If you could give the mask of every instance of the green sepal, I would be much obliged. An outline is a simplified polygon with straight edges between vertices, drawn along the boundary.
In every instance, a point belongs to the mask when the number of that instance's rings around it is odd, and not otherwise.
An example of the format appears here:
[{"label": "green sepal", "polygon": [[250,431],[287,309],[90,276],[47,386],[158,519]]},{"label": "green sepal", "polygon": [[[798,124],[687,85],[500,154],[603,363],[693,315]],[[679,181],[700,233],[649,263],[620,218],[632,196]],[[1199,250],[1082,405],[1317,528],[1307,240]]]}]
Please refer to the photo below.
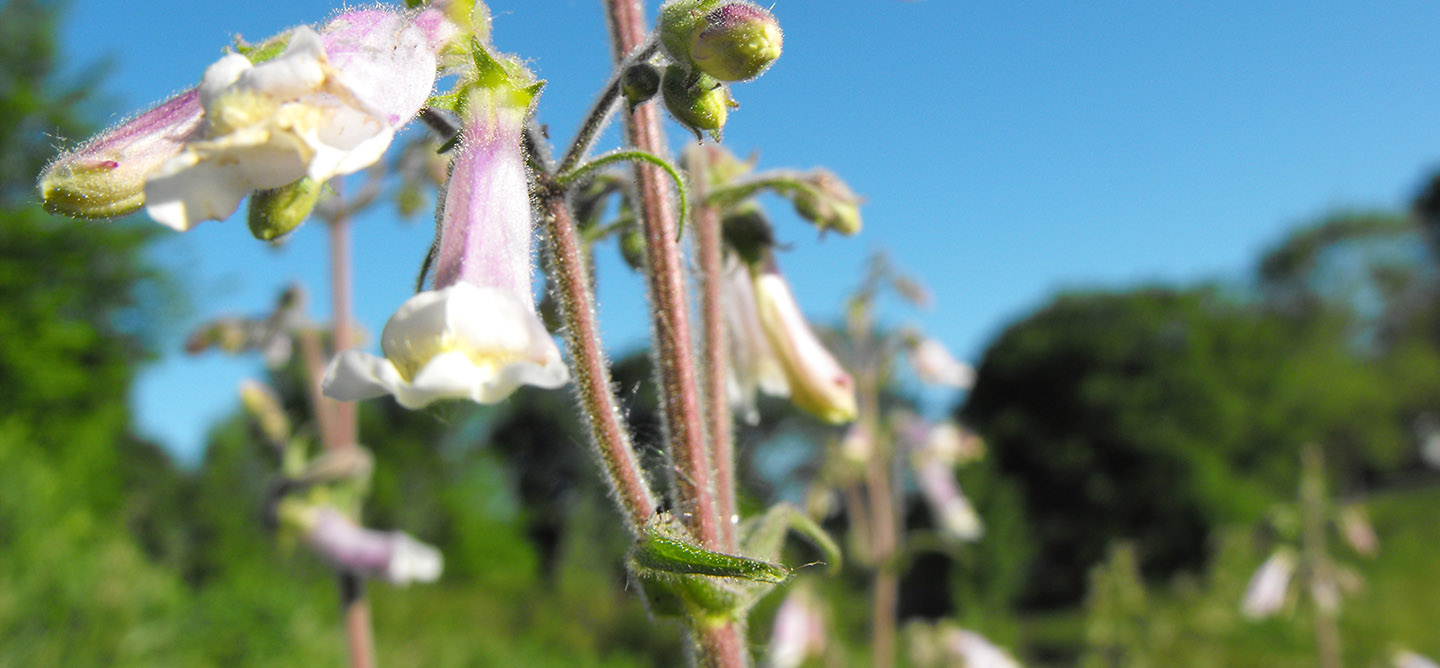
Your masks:
[{"label": "green sepal", "polygon": [[631,550],[630,562],[637,575],[653,579],[666,576],[700,575],[774,584],[782,583],[790,577],[790,571],[783,566],[762,560],[708,550],[698,545],[681,532],[659,521],[647,528],[645,537]]},{"label": "green sepal", "polygon": [[259,64],[273,59],[283,53],[289,42],[290,35],[288,32],[281,35],[275,36],[257,44],[244,43],[237,35],[234,46],[235,51],[246,57],[253,64]]},{"label": "green sepal", "polygon": [[825,564],[830,574],[838,573],[842,563],[842,553],[837,543],[815,521],[794,505],[782,502],[771,507],[762,515],[747,520],[741,527],[741,544],[744,552],[764,559],[779,560],[787,533],[793,531],[807,538],[819,549],[826,559]]}]

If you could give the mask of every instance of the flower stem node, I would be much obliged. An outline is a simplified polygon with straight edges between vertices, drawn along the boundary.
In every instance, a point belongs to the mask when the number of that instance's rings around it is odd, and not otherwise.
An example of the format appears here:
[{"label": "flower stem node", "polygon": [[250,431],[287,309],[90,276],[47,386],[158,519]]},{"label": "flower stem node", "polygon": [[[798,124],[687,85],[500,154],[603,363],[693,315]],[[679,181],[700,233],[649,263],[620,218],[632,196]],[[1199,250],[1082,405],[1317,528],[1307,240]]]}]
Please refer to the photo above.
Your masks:
[{"label": "flower stem node", "polygon": [[707,131],[718,141],[728,116],[729,109],[739,105],[731,99],[725,85],[713,77],[698,70],[690,71],[680,65],[668,65],[664,73],[661,87],[666,108],[676,120],[700,137],[702,131]]},{"label": "flower stem node", "polygon": [[287,235],[300,225],[310,214],[318,203],[324,185],[308,177],[304,177],[294,182],[278,188],[256,191],[251,196],[248,219],[249,230],[256,239],[264,241],[275,241]]}]

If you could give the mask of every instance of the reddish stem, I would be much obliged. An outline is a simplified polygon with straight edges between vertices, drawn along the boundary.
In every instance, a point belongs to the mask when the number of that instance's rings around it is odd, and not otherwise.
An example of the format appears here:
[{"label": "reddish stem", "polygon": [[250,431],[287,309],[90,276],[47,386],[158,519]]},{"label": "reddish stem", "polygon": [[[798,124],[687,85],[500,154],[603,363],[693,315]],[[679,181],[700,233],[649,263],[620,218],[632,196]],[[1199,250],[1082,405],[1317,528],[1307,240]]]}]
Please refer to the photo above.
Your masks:
[{"label": "reddish stem", "polygon": [[699,267],[703,345],[703,362],[701,367],[710,447],[710,460],[713,467],[721,549],[732,552],[737,550],[735,522],[737,515],[734,448],[731,425],[732,416],[727,391],[727,346],[721,290],[723,254],[722,225],[719,209],[705,204],[706,188],[707,153],[703,147],[693,152],[696,157],[690,167],[693,197],[696,203],[693,220]]},{"label": "reddish stem", "polygon": [[[676,470],[676,500],[682,519],[705,547],[719,548],[719,535],[711,473],[698,392],[681,252],[676,241],[678,226],[666,174],[654,165],[637,161],[635,167],[641,200],[641,209],[648,264],[647,280],[652,304],[654,351],[671,454]],[[647,26],[639,0],[605,0],[611,27],[615,58],[618,63],[644,43]],[[667,155],[658,112],[653,101],[636,106],[626,117],[627,137],[635,148],[659,156]]]}]

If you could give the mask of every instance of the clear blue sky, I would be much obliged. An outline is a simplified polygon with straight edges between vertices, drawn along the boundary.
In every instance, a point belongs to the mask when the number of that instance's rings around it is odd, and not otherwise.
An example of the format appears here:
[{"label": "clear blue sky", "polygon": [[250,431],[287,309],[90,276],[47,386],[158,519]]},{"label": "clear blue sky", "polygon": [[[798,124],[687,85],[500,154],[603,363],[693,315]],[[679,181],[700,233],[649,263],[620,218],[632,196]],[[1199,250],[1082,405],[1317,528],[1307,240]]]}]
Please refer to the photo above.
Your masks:
[{"label": "clear blue sky", "polygon": [[[779,0],[772,7],[786,30],[785,54],[769,74],[734,91],[743,106],[732,115],[725,142],[739,154],[760,150],[762,166],[828,166],[868,199],[862,236],[821,240],[774,201],[782,238],[795,246],[782,260],[803,306],[816,318],[834,317],[870,251],[882,248],[929,284],[939,299],[933,311],[916,314],[894,307],[892,320],[917,322],[974,362],[997,331],[1062,289],[1242,276],[1259,252],[1296,225],[1338,208],[1400,207],[1440,159],[1440,5],[1430,2],[1116,3],[1009,3],[948,0]],[[181,336],[194,322],[223,313],[260,313],[284,283],[299,279],[310,287],[317,317],[324,317],[328,300],[321,228],[305,228],[279,252],[252,241],[240,216],[165,239],[155,255],[182,275],[196,306],[166,347],[167,358],[144,373],[130,400],[143,431],[186,459],[197,455],[207,426],[233,408],[235,383],[260,372],[256,363],[178,354]],[[104,88],[122,108],[140,107],[193,84],[235,32],[256,40],[295,24],[321,22],[336,6],[319,0],[232,3],[160,0],[141,3],[75,0],[68,11],[63,40],[71,67],[109,57],[114,66]],[[539,112],[557,140],[565,141],[609,71],[609,50],[598,0],[493,1],[496,45],[524,57],[548,83]],[[356,229],[357,309],[362,325],[375,334],[406,295],[432,231],[426,218],[406,226],[382,215],[363,220]],[[602,324],[615,349],[638,347],[646,334],[641,288],[606,250],[601,252]]]}]

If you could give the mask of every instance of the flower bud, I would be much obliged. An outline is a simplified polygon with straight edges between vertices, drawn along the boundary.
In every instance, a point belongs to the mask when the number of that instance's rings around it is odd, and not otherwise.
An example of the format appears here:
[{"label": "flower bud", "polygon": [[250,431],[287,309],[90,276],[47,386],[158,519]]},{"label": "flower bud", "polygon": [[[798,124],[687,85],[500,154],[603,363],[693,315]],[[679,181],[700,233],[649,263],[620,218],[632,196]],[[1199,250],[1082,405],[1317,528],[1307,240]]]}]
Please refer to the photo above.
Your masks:
[{"label": "flower bud", "polygon": [[657,67],[646,63],[641,63],[628,67],[623,73],[621,83],[621,90],[631,108],[648,101],[656,95],[660,88],[661,74]]},{"label": "flower bud", "polygon": [[722,234],[726,243],[747,264],[758,264],[775,244],[772,227],[762,210],[757,206],[749,205],[727,214],[722,218]]},{"label": "flower bud", "polygon": [[690,44],[689,54],[693,63],[704,72],[722,81],[743,81],[756,78],[771,66],[781,54],[783,37],[779,24],[770,12],[758,6],[745,2],[734,2],[721,5],[705,15],[705,27],[693,35]]},{"label": "flower bud", "polygon": [[717,140],[726,122],[729,108],[736,105],[731,99],[725,86],[713,77],[699,71],[690,72],[678,65],[669,65],[665,70],[662,81],[663,97],[666,107],[676,120],[687,127],[699,137],[702,131],[709,131]]},{"label": "flower bud", "polygon": [[288,234],[301,224],[312,212],[322,193],[324,185],[308,177],[304,177],[299,180],[279,188],[257,191],[252,194],[248,219],[249,228],[255,238],[264,241],[274,241]]},{"label": "flower bud", "polygon": [[637,272],[644,272],[646,267],[646,253],[645,242],[642,232],[636,227],[631,227],[624,232],[620,238],[619,246],[623,258],[628,265]]},{"label": "flower bud", "polygon": [[692,39],[706,27],[706,15],[721,3],[717,0],[670,0],[662,5],[659,11],[657,31],[663,48],[673,61],[684,64],[690,63],[690,47]]},{"label": "flower bud", "polygon": [[845,183],[832,173],[824,170],[814,170],[807,180],[810,187],[798,189],[793,197],[792,203],[798,215],[814,223],[823,230],[831,229],[846,235],[854,235],[861,230],[861,220],[859,210],[860,198],[851,191]]},{"label": "flower bud", "polygon": [[242,406],[255,422],[266,439],[273,444],[283,447],[289,439],[291,432],[290,421],[283,408],[279,397],[269,386],[257,381],[248,379],[241,382],[239,390]]},{"label": "flower bud", "polygon": [[41,174],[38,185],[46,211],[79,218],[106,218],[124,215],[139,210],[145,203],[145,180],[150,173],[179,153],[187,140],[196,133],[201,124],[202,110],[196,90],[192,89],[116,126],[57,158]]}]

